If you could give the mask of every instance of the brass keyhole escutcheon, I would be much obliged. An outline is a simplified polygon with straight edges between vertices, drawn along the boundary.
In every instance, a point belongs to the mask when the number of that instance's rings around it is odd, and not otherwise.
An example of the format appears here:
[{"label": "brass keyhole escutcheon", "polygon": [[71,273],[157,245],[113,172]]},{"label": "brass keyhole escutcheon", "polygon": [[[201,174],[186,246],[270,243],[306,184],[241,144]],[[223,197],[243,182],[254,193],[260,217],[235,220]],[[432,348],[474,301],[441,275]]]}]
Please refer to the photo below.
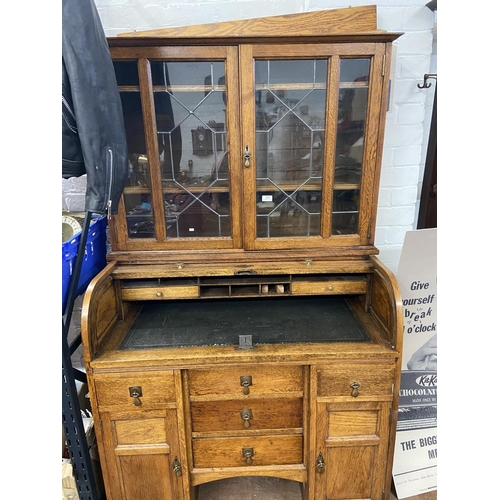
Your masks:
[{"label": "brass keyhole escutcheon", "polygon": [[178,459],[178,457],[175,457],[172,467],[174,472],[178,478],[179,477],[182,476],[182,472],[180,463]]},{"label": "brass keyhole escutcheon", "polygon": [[253,461],[252,456],[253,458],[254,452],[253,448],[242,448],[242,455],[246,460],[247,465],[252,465]]},{"label": "brass keyhole escutcheon", "polygon": [[250,163],[251,153],[250,153],[248,145],[245,148],[244,154],[243,155],[245,162],[244,164],[246,168],[250,167]]},{"label": "brass keyhole escutcheon", "polygon": [[360,384],[357,382],[353,382],[350,386],[352,389],[351,396],[356,398],[357,397],[359,396],[359,392]]},{"label": "brass keyhole escutcheon", "polygon": [[317,458],[316,463],[317,472],[319,473],[323,473],[325,469],[325,464],[323,456],[321,452],[320,452]]},{"label": "brass keyhole escutcheon", "polygon": [[250,387],[252,384],[252,376],[241,376],[240,379],[240,384],[243,388],[243,394],[245,395],[249,395],[250,391]]},{"label": "brass keyhole escutcheon", "polygon": [[142,397],[142,387],[140,386],[131,386],[133,387],[129,387],[129,393],[130,397],[134,398],[133,402],[135,406],[140,406],[142,403],[140,399],[138,398]]},{"label": "brass keyhole escutcheon", "polygon": [[249,428],[250,426],[250,420],[252,417],[252,411],[249,409],[245,409],[240,411],[240,414],[243,421],[243,424],[245,428]]}]

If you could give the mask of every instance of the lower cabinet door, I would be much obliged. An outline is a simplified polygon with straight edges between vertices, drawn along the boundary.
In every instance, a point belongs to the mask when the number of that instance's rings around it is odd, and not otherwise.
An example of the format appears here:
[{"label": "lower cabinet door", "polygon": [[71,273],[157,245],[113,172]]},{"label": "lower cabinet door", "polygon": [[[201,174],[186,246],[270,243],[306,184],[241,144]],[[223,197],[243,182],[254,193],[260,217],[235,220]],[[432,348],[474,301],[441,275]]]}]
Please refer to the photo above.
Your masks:
[{"label": "lower cabinet door", "polygon": [[326,403],[318,403],[318,431],[315,483],[315,500],[348,500],[361,499],[382,500],[387,469],[390,403],[372,402],[342,404]]},{"label": "lower cabinet door", "polygon": [[132,414],[125,412],[101,413],[102,429],[102,442],[98,444],[103,449],[104,459],[101,463],[105,479],[107,500],[164,500],[183,499],[182,478],[182,462],[179,451],[176,409],[171,409],[145,411]]}]

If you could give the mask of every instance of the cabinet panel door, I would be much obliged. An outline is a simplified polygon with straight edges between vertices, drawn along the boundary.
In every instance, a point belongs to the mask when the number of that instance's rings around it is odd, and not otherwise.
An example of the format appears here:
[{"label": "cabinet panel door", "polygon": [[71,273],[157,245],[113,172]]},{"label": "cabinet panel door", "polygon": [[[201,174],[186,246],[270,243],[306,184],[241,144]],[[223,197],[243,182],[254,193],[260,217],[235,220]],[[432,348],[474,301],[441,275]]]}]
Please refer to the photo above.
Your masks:
[{"label": "cabinet panel door", "polygon": [[377,497],[372,495],[372,489],[376,452],[375,446],[361,446],[352,444],[347,446],[327,448],[327,452],[325,460],[328,464],[328,468],[326,474],[326,488],[328,500],[346,499],[372,499]]},{"label": "cabinet panel door", "polygon": [[118,457],[119,466],[125,494],[124,498],[128,500],[142,500],[165,499],[175,498],[172,491],[171,478],[165,472],[169,467],[168,455],[126,455]]},{"label": "cabinet panel door", "polygon": [[125,249],[163,249],[220,248],[241,247],[239,221],[240,204],[238,190],[233,194],[230,187],[239,186],[238,170],[233,174],[230,166],[233,160],[229,144],[237,150],[238,140],[236,131],[238,102],[236,49],[223,47],[151,47],[134,50],[135,59],[115,49],[112,53],[123,109],[129,154],[130,173],[117,222],[119,229],[119,246]]},{"label": "cabinet panel door", "polygon": [[245,222],[244,246],[250,249],[270,249],[360,245],[369,243],[377,165],[378,132],[381,109],[383,44],[318,45],[242,46],[242,127],[243,156],[247,155],[244,171]]},{"label": "cabinet panel door", "polygon": [[108,500],[159,500],[182,499],[182,477],[177,477],[174,470],[174,461],[182,462],[179,449],[177,425],[177,414],[175,409],[146,411],[132,414],[123,412],[105,413],[101,415],[104,442],[100,446],[104,455],[103,470]]},{"label": "cabinet panel door", "polygon": [[[365,402],[367,403],[348,403],[344,404],[318,403],[317,453],[319,458],[316,464],[315,485],[317,500],[343,500],[366,499],[379,500],[382,496],[387,469],[387,457],[389,441],[389,425],[390,403]],[[324,467],[317,467],[320,461],[324,463]]]}]

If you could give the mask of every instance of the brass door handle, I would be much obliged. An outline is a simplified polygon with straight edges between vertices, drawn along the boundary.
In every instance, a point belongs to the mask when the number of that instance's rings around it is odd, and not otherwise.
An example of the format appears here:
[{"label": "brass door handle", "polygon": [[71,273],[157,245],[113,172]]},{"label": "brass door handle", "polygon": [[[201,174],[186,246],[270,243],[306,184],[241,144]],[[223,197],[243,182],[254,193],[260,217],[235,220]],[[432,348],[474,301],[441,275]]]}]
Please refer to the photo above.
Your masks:
[{"label": "brass door handle", "polygon": [[350,386],[352,389],[351,396],[356,398],[357,397],[359,396],[359,392],[360,384],[357,382],[353,382]]},{"label": "brass door handle", "polygon": [[182,472],[180,463],[178,459],[178,457],[175,457],[172,467],[174,472],[178,478],[179,477],[182,476]]},{"label": "brass door handle", "polygon": [[317,458],[316,463],[316,468],[318,473],[323,473],[325,469],[325,464],[323,456],[321,452],[320,452]]},{"label": "brass door handle", "polygon": [[249,166],[250,168],[250,163],[251,153],[250,153],[248,145],[247,145],[244,152],[243,157],[245,161],[244,165],[248,168]]},{"label": "brass door handle", "polygon": [[135,406],[140,406],[142,403],[140,399],[138,398],[142,397],[142,387],[140,386],[131,386],[133,387],[129,387],[129,393],[130,397],[134,398],[133,402]]},{"label": "brass door handle", "polygon": [[252,411],[249,409],[243,409],[245,410],[241,410],[240,413],[241,417],[244,422],[244,427],[248,428],[250,427],[250,423],[249,421],[252,417]]}]

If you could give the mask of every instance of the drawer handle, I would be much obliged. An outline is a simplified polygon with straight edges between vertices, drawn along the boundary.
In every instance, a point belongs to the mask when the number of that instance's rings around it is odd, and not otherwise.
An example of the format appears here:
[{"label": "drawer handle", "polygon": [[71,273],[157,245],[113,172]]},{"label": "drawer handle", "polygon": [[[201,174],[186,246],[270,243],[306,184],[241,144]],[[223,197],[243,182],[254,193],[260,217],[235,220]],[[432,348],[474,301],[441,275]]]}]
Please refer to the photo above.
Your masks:
[{"label": "drawer handle", "polygon": [[241,417],[244,422],[244,426],[245,428],[249,428],[250,427],[250,423],[249,421],[252,417],[252,411],[249,409],[243,409],[245,410],[241,410],[240,413]]},{"label": "drawer handle", "polygon": [[353,382],[350,386],[352,389],[351,396],[356,398],[357,397],[359,396],[359,392],[358,389],[360,388],[360,384],[357,382]]},{"label": "drawer handle", "polygon": [[252,384],[252,376],[241,376],[240,379],[240,384],[243,388],[243,393],[244,395],[248,395],[250,392],[250,387]]},{"label": "drawer handle", "polygon": [[243,456],[246,460],[247,465],[252,465],[253,461],[252,458],[254,454],[254,452],[253,448],[242,448],[242,454]]},{"label": "drawer handle", "polygon": [[161,291],[157,291],[156,294],[157,297],[162,297],[162,295],[163,295]]},{"label": "drawer handle", "polygon": [[317,458],[316,463],[317,472],[321,474],[322,473],[324,472],[325,468],[325,464],[323,456],[321,452],[320,452]]},{"label": "drawer handle", "polygon": [[129,393],[130,397],[134,398],[133,402],[135,406],[140,406],[142,403],[140,399],[138,398],[142,397],[142,387],[140,386],[131,386],[133,387],[129,387]]}]

